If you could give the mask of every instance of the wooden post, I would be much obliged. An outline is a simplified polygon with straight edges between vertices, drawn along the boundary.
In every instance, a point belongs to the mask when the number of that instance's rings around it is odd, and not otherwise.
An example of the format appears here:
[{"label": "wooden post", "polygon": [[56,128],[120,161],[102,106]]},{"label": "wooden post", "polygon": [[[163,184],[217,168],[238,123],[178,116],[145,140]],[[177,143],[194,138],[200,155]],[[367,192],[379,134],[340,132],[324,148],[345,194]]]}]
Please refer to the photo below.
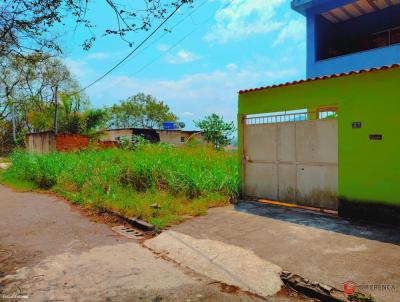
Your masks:
[{"label": "wooden post", "polygon": [[13,135],[13,140],[15,144],[16,142],[16,128],[15,111],[15,105],[13,101],[12,103],[12,119]]},{"label": "wooden post", "polygon": [[55,104],[54,121],[54,134],[57,135],[58,131],[58,86],[56,86],[54,92],[54,96],[53,96]]}]

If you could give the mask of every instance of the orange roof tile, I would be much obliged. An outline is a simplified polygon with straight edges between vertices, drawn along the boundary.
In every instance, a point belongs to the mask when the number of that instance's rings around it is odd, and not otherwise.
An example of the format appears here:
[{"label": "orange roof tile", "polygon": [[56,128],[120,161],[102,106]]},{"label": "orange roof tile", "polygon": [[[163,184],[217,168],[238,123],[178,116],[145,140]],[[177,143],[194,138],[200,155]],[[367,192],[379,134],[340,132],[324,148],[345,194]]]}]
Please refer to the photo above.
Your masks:
[{"label": "orange roof tile", "polygon": [[393,65],[388,65],[376,68],[364,69],[358,71],[354,71],[343,73],[335,74],[324,76],[312,78],[309,78],[305,80],[302,80],[273,85],[256,88],[252,89],[240,90],[239,93],[240,94],[270,89],[289,86],[310,82],[335,78],[348,76],[356,74],[368,73],[376,71],[380,71],[390,69],[396,68],[400,68],[400,64],[391,64]]}]

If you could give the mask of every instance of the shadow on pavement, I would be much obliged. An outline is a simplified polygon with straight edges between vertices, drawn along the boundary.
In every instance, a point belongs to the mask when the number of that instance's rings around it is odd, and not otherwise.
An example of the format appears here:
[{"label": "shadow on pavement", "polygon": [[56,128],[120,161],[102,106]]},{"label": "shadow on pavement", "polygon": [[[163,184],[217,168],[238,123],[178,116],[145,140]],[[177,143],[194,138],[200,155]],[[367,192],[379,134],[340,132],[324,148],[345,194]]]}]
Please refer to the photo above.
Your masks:
[{"label": "shadow on pavement", "polygon": [[352,221],[344,218],[307,210],[295,208],[289,208],[268,204],[261,203],[253,201],[242,201],[235,205],[235,210],[251,214],[270,218],[311,227],[353,236],[389,243],[400,245],[400,227],[375,225],[357,221]]}]

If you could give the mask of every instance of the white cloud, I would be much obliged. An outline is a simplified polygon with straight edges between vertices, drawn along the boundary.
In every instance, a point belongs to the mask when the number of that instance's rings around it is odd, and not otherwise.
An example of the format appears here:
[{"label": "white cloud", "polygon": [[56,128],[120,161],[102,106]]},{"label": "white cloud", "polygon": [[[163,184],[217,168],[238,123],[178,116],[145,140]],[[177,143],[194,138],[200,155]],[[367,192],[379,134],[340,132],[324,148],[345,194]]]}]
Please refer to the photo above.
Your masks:
[{"label": "white cloud", "polygon": [[167,51],[170,47],[169,45],[165,44],[161,44],[157,46],[158,50],[162,52],[163,52]]},{"label": "white cloud", "polygon": [[237,70],[237,68],[238,68],[236,64],[231,63],[226,65],[227,70],[232,71]]},{"label": "white cloud", "polygon": [[87,55],[87,57],[88,59],[101,60],[110,58],[112,55],[111,53],[101,52],[97,52]]},{"label": "white cloud", "polygon": [[177,53],[178,54],[173,55],[169,55],[166,59],[168,63],[173,64],[180,64],[192,62],[197,60],[201,57],[189,51],[183,50],[182,50]]},{"label": "white cloud", "polygon": [[76,60],[67,58],[63,60],[64,64],[66,65],[73,75],[74,75],[79,78],[87,77],[88,76],[92,73],[91,70],[85,61],[81,60]]},{"label": "white cloud", "polygon": [[306,24],[304,19],[293,19],[295,20],[290,20],[281,30],[277,38],[274,42],[273,45],[274,47],[284,42],[289,39],[296,41],[296,42],[304,40],[306,37]]},{"label": "white cloud", "polygon": [[194,115],[199,118],[214,112],[223,116],[227,120],[236,120],[237,110],[237,92],[242,89],[257,87],[290,80],[298,77],[300,73],[297,69],[290,67],[286,69],[277,64],[269,69],[263,65],[255,64],[250,66],[237,66],[233,68],[229,65],[222,69],[217,69],[208,73],[200,73],[188,74],[176,80],[167,80],[147,79],[125,76],[111,76],[103,82],[90,88],[87,92],[96,105],[110,105],[118,100],[126,98],[139,92],[149,93],[161,100],[165,101],[171,108],[173,112],[181,112],[180,119],[187,124],[189,128],[193,127],[192,121]]},{"label": "white cloud", "polygon": [[208,41],[216,41],[222,43],[232,40],[236,40],[244,38],[254,34],[265,34],[277,30],[283,26],[283,22],[279,20],[274,19],[277,9],[283,4],[288,2],[285,0],[238,0],[233,2],[228,6],[218,11],[217,12],[215,18],[216,23],[211,32],[204,37]]}]

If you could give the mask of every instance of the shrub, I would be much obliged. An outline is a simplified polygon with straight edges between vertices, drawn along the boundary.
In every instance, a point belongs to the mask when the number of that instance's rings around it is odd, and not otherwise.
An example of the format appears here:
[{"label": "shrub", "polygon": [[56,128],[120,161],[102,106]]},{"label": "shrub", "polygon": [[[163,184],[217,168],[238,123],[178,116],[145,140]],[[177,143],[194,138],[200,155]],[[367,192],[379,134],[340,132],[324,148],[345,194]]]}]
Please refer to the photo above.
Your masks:
[{"label": "shrub", "polygon": [[120,179],[120,183],[124,186],[130,186],[134,189],[139,192],[144,192],[151,187],[153,182],[152,180],[151,173],[150,171],[146,171],[146,168],[142,167],[143,168],[138,168],[134,170],[130,169],[131,168],[126,168],[121,171]]}]

